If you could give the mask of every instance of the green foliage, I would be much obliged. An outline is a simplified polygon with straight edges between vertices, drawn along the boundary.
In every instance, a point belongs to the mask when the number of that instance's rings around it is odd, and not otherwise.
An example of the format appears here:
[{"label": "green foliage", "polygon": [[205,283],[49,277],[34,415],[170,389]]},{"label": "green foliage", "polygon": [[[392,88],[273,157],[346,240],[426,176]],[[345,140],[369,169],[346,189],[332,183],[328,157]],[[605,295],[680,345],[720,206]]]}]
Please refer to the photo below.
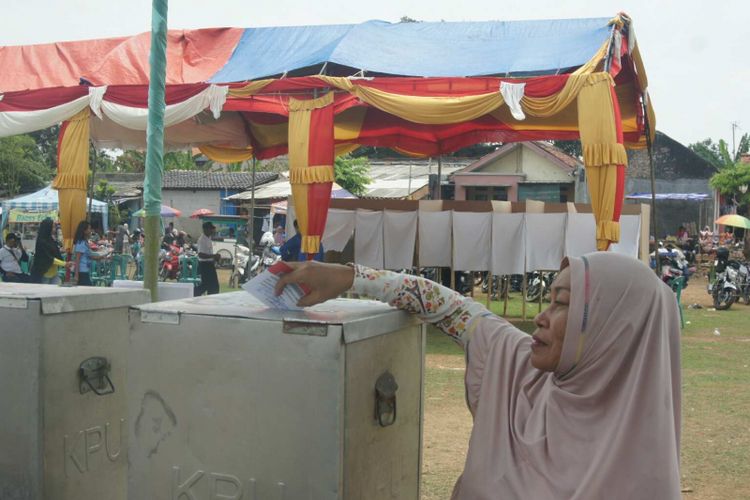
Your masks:
[{"label": "green foliage", "polygon": [[368,159],[363,157],[355,158],[346,155],[335,158],[334,167],[335,182],[345,189],[356,196],[361,196],[365,194],[367,185],[372,181],[369,175],[369,163]]},{"label": "green foliage", "polygon": [[18,135],[0,139],[0,190],[4,190],[7,195],[11,197],[23,192],[28,192],[42,187],[53,177],[53,171],[45,162],[44,157],[38,148],[35,139],[29,135]]},{"label": "green foliage", "polygon": [[750,164],[738,162],[724,167],[710,179],[709,183],[714,189],[718,189],[722,194],[729,195],[734,195],[738,203],[750,202],[750,193],[742,194],[739,189],[742,185],[750,185]]},{"label": "green foliage", "polygon": [[415,23],[422,22],[407,16],[402,16],[399,21],[399,23]]},{"label": "green foliage", "polygon": [[552,141],[553,145],[557,148],[563,151],[567,154],[578,159],[582,158],[582,148],[580,140],[574,140],[572,141]]},{"label": "green foliage", "polygon": [[[123,152],[114,162],[114,171],[140,173],[145,172],[146,154],[142,151],[127,150]],[[197,170],[198,168],[194,160],[190,151],[167,152],[163,158],[164,170]]]},{"label": "green foliage", "polygon": [[28,135],[32,137],[36,143],[38,149],[42,160],[52,172],[56,171],[57,165],[57,153],[58,139],[60,127],[59,125],[54,125],[54,126],[41,130],[29,133]]},{"label": "green foliage", "polygon": [[734,166],[740,159],[742,155],[750,152],[750,134],[744,134],[740,139],[737,149],[734,155],[729,151],[729,145],[722,138],[716,144],[712,139],[708,138],[688,146],[689,149],[708,162],[717,170],[719,171],[725,168]]},{"label": "green foliage", "polygon": [[98,185],[94,187],[93,198],[97,200],[106,202],[108,204],[109,226],[113,228],[120,224],[122,217],[119,209],[117,205],[113,200],[113,196],[116,191],[113,187],[110,186],[106,180],[100,180]]}]

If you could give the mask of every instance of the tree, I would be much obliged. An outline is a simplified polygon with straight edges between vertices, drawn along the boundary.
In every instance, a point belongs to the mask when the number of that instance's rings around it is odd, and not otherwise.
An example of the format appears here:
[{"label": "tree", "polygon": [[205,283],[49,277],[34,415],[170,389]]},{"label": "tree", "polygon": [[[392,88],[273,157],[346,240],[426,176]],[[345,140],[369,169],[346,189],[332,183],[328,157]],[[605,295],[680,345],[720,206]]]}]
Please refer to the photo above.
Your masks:
[{"label": "tree", "polygon": [[[740,207],[744,205],[746,211],[746,215],[750,217],[750,192],[741,193],[740,187],[750,185],[750,163],[744,163],[739,161],[724,167],[709,180],[710,185],[724,195],[731,196],[738,208],[738,213]],[[750,231],[744,230],[744,246],[743,250],[745,257],[750,259]]]},{"label": "tree", "polygon": [[22,192],[28,192],[43,187],[52,177],[52,171],[45,162],[34,138],[29,135],[18,135],[0,139],[0,189],[4,189],[8,196],[12,197]]},{"label": "tree", "polygon": [[47,165],[50,170],[54,172],[57,168],[57,155],[58,141],[60,126],[55,124],[54,126],[41,130],[33,132],[29,134],[35,141],[43,162]]},{"label": "tree", "polygon": [[408,16],[402,16],[399,21],[399,23],[415,23],[422,22],[417,20],[416,20]]},{"label": "tree", "polygon": [[114,203],[113,196],[116,192],[115,188],[111,187],[106,180],[100,180],[98,185],[94,187],[93,198],[97,200],[106,202],[108,204],[109,222],[110,227],[115,227],[120,224],[121,218],[118,206]]},{"label": "tree", "polygon": [[717,144],[710,138],[689,145],[688,148],[711,164],[718,172],[725,168],[734,166],[740,160],[742,155],[750,152],[750,135],[744,134],[740,139],[736,152],[734,154],[730,153],[727,143],[721,138]]},{"label": "tree", "polygon": [[583,156],[582,151],[582,146],[580,140],[564,141],[556,140],[552,142],[555,147],[561,150],[570,156],[580,159]]},{"label": "tree", "polygon": [[368,159],[363,157],[355,158],[346,155],[335,158],[334,169],[335,182],[351,193],[357,196],[362,196],[367,192],[366,187],[371,181],[369,174],[369,163]]},{"label": "tree", "polygon": [[125,172],[140,173],[145,172],[145,153],[141,151],[128,150],[123,152],[115,161],[114,164],[117,171]]}]

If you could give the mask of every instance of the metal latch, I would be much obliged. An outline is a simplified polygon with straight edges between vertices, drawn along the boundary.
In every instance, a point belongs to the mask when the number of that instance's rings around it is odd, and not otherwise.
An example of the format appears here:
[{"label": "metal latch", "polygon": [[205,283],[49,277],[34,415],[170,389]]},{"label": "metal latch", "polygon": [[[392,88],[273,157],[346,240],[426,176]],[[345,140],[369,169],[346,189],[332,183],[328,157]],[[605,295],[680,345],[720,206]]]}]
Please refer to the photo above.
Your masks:
[{"label": "metal latch", "polygon": [[381,427],[386,427],[395,423],[397,412],[396,392],[398,388],[395,378],[389,371],[385,371],[377,380],[375,386],[375,418]]},{"label": "metal latch", "polygon": [[78,370],[79,384],[79,390],[82,395],[90,390],[99,396],[114,393],[115,389],[109,375],[111,368],[110,364],[105,357],[92,357],[83,361],[80,365]]}]

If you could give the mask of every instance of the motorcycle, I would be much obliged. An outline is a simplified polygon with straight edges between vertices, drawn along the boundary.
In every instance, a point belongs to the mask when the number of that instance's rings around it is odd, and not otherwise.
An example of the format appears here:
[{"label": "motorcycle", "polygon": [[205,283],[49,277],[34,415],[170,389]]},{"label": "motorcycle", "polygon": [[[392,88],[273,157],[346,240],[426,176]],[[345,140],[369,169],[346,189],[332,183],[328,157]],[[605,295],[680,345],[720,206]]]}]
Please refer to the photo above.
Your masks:
[{"label": "motorcycle", "polygon": [[179,280],[180,264],[180,256],[182,253],[182,248],[174,244],[169,244],[168,250],[163,248],[159,255],[161,256],[160,263],[159,278],[163,281],[170,279],[175,280]]},{"label": "motorcycle", "polygon": [[[683,288],[687,287],[690,276],[696,271],[695,267],[690,265],[689,260],[685,253],[679,248],[670,245],[666,247],[660,247],[658,251],[661,267],[661,279],[670,286],[674,287],[677,279],[684,278],[682,284]],[[652,251],[651,258],[655,264],[655,255]]]},{"label": "motorcycle", "polygon": [[[247,266],[251,255],[249,247],[237,244],[235,248],[235,256],[233,262],[233,269],[229,281],[229,285],[231,288],[235,288],[247,281],[249,275],[245,273],[248,271]],[[257,267],[258,260],[256,257],[256,269]]]},{"label": "motorcycle", "polygon": [[275,241],[272,232],[265,232],[254,252],[248,255],[248,260],[246,261],[244,275],[246,281],[261,273],[265,270],[281,260],[279,247],[275,245]]},{"label": "motorcycle", "polygon": [[527,283],[525,299],[528,302],[536,302],[540,300],[540,294],[543,301],[546,299],[551,290],[551,285],[557,274],[556,272],[545,272],[535,271],[527,274]]},{"label": "motorcycle", "polygon": [[740,262],[729,259],[729,250],[724,247],[717,249],[714,265],[715,271],[715,278],[708,286],[708,293],[713,297],[714,307],[718,310],[728,310],[735,301],[742,299],[745,305],[750,305],[750,270],[747,263]]}]

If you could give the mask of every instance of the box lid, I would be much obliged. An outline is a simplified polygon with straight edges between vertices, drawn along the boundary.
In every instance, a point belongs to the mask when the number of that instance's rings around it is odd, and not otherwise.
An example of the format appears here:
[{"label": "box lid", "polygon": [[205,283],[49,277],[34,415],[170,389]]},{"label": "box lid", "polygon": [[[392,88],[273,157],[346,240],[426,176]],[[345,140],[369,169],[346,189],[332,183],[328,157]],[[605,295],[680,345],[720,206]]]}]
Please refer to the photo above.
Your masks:
[{"label": "box lid", "polygon": [[303,332],[306,326],[314,330],[314,326],[342,325],[344,341],[348,343],[391,332],[419,322],[416,317],[377,301],[353,299],[336,299],[298,311],[281,310],[268,308],[243,290],[238,292],[145,304],[135,306],[141,313],[141,320],[145,322],[155,322],[179,324],[181,315],[186,314],[192,315],[254,319],[268,321],[276,321],[284,323],[284,330],[293,333]]},{"label": "box lid", "polygon": [[16,308],[27,309],[29,301],[40,301],[42,314],[54,314],[113,308],[130,306],[149,302],[151,293],[147,290],[117,289],[98,287],[64,287],[51,285],[8,283],[0,283],[0,308]]}]

